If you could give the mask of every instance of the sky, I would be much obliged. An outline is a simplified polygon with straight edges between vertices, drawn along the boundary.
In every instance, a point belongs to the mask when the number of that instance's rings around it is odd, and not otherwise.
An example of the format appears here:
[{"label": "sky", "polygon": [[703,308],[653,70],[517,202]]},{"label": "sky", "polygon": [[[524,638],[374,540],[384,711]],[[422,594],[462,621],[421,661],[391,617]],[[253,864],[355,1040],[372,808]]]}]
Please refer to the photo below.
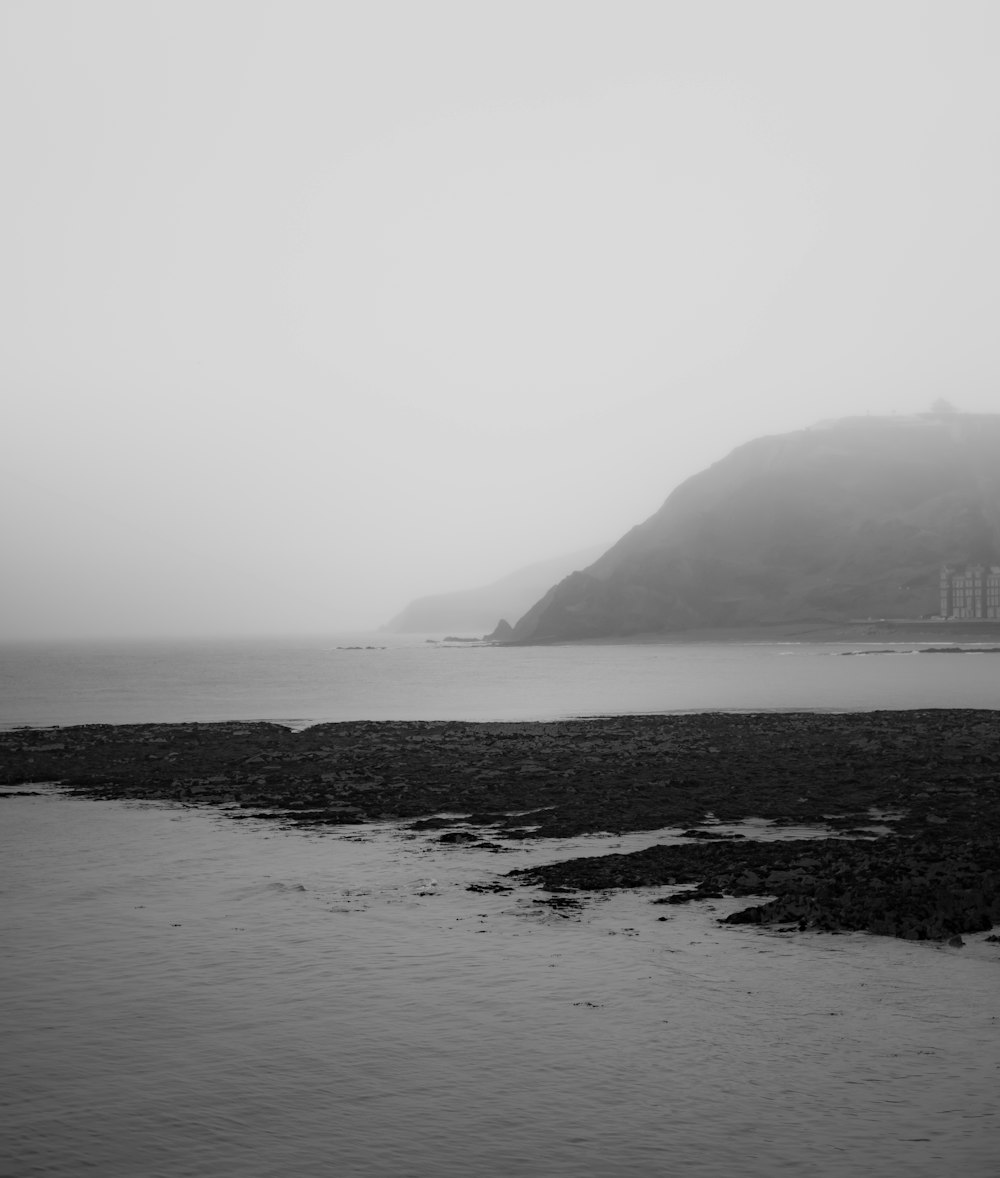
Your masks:
[{"label": "sky", "polygon": [[0,316],[0,640],[326,633],[379,626],[415,597],[483,585],[524,565],[615,539],[653,513],[675,486],[748,440],[838,416],[923,412],[940,396],[964,411],[1000,412],[1000,216],[1000,4],[987,0],[4,0],[0,6]]}]

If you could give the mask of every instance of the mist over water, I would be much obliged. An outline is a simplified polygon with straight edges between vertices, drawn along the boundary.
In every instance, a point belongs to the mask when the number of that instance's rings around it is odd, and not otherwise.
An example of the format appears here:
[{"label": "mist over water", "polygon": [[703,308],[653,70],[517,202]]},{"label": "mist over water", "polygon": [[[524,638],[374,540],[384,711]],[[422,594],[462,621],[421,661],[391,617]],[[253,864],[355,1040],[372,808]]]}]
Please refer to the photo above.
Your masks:
[{"label": "mist over water", "polygon": [[4,954],[0,962],[5,1049],[0,1064],[10,1125],[0,1147],[0,1169],[23,1178],[75,1178],[84,1171],[120,1178],[263,1178],[270,1175],[447,1176],[772,1175],[984,1177],[995,1173],[995,1079],[1000,1060],[995,962],[944,949],[861,935],[794,937],[714,924],[728,902],[676,911],[663,923],[643,892],[600,898],[575,922],[532,902],[537,893],[471,894],[465,885],[534,861],[650,844],[656,833],[550,842],[497,857],[438,845],[388,824],[310,834],[173,806],[84,801],[52,795],[5,800],[0,842]]},{"label": "mist over water", "polygon": [[0,119],[6,155],[0,219],[4,455],[0,476],[5,575],[0,580],[0,637],[256,634],[379,625],[415,598],[486,584],[524,565],[624,536],[682,483],[751,439],[846,416],[920,413],[942,397],[964,412],[995,412],[1000,365],[995,339],[1000,160],[995,152],[1000,8],[988,2],[685,0],[328,3],[231,0],[163,5],[111,0],[7,0],[0,8]]}]

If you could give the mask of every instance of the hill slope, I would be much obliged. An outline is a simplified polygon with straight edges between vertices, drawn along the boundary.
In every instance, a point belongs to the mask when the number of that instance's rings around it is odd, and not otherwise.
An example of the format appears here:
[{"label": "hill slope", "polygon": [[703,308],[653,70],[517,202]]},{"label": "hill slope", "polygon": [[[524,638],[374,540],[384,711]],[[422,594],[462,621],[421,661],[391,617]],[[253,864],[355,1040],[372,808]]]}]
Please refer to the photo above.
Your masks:
[{"label": "hill slope", "polygon": [[484,633],[493,629],[501,618],[512,620],[524,613],[554,581],[566,575],[570,570],[584,567],[606,550],[607,544],[524,567],[486,586],[444,594],[426,596],[413,601],[383,627],[385,631],[396,633]]},{"label": "hill slope", "polygon": [[679,486],[653,516],[633,529],[585,571],[574,573],[547,592],[515,625],[514,641],[540,641],[622,635],[699,627],[842,620],[872,616],[922,617],[938,611],[938,580],[941,563],[1000,560],[1000,415],[947,414],[882,418],[848,418],[792,433],[755,439]]}]

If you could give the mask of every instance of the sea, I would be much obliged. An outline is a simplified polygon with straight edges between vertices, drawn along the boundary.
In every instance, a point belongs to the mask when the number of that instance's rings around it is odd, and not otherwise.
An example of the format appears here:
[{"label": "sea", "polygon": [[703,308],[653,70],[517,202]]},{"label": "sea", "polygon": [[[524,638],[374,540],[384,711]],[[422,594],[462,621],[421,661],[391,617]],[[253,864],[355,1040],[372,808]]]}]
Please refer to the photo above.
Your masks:
[{"label": "sea", "polygon": [[[500,853],[447,845],[395,822],[307,831],[176,804],[85,800],[39,784],[4,787],[0,811],[0,1104],[0,1176],[151,1178],[623,1176],[996,1176],[1000,1171],[1000,946],[975,935],[962,948],[861,935],[799,934],[718,923],[749,900],[717,900],[679,907],[650,904],[669,887],[600,894],[578,911],[551,909],[532,888],[497,891],[511,869],[578,855],[626,851],[677,838],[673,831],[535,841]],[[294,727],[346,719],[544,719],[578,715],[730,710],[852,710],[1000,706],[1000,653],[922,653],[919,644],[701,644],[504,648],[372,634],[261,642],[15,646],[0,650],[0,723],[4,726],[265,718]],[[751,821],[745,833],[776,837]]]},{"label": "sea", "polygon": [[[936,707],[1000,707],[1000,653],[989,653],[996,643],[814,643],[796,642],[502,646],[424,636],[361,633],[319,638],[177,642],[27,643],[0,646],[0,726],[239,720],[273,720],[296,728],[319,722],[351,720],[530,720],[592,715],[696,711],[825,710],[843,711]],[[921,653],[960,647],[966,654]]]}]

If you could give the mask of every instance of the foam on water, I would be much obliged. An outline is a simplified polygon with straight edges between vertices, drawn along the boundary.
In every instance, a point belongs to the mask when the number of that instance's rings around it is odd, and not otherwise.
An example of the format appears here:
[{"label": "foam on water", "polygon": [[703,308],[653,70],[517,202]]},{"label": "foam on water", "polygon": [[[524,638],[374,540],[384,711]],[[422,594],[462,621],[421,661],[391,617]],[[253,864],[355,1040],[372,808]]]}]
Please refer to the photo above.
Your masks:
[{"label": "foam on water", "polygon": [[389,825],[308,833],[171,806],[69,799],[54,793],[2,802],[3,1081],[9,1133],[0,1147],[0,1171],[21,1176],[297,1176],[698,1175],[995,1175],[996,1086],[1000,1055],[996,946],[951,950],[859,935],[791,937],[713,922],[743,900],[665,910],[647,903],[655,889],[600,897],[578,917],[535,904],[537,892],[471,893],[466,885],[530,863],[660,842],[655,833],[532,844],[502,855],[440,844]]}]

